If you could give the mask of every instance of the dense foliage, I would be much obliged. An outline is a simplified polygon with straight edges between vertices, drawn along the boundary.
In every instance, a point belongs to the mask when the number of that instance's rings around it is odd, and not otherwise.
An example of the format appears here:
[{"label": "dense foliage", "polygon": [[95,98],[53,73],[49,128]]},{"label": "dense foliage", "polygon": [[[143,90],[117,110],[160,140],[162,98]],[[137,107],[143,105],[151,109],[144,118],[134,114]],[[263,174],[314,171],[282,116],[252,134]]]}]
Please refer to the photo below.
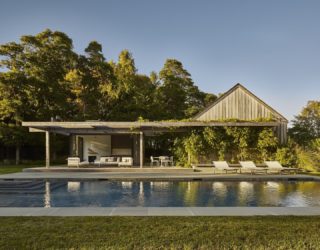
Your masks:
[{"label": "dense foliage", "polygon": [[[26,129],[20,128],[21,121],[44,121],[52,118],[59,118],[63,120],[94,120],[133,121],[141,118],[154,120],[189,118],[217,97],[214,95],[205,93],[199,90],[192,80],[191,76],[179,61],[174,59],[168,59],[159,73],[151,72],[150,76],[139,74],[132,54],[126,50],[121,51],[117,62],[106,60],[102,52],[102,45],[95,41],[90,42],[82,55],[74,52],[72,40],[64,33],[48,29],[34,36],[30,35],[22,36],[19,42],[10,42],[6,44],[0,45],[0,97],[0,147],[16,147],[18,154],[21,145],[29,143],[29,135]],[[36,138],[30,141],[40,141]]]},{"label": "dense foliage", "polygon": [[201,129],[193,130],[186,134],[175,139],[172,151],[175,155],[178,165],[188,166],[192,163],[205,162],[209,162],[212,160],[227,160],[231,162],[237,162],[241,160],[253,160],[259,162],[266,160],[273,160],[278,146],[278,140],[271,128],[243,127],[208,127]]},{"label": "dense foliage", "polygon": [[289,135],[292,139],[293,143],[293,146],[291,146],[291,154],[296,157],[296,164],[300,167],[310,171],[320,171],[320,101],[309,101],[305,107],[304,107],[299,115],[294,118],[292,127],[289,131]]}]

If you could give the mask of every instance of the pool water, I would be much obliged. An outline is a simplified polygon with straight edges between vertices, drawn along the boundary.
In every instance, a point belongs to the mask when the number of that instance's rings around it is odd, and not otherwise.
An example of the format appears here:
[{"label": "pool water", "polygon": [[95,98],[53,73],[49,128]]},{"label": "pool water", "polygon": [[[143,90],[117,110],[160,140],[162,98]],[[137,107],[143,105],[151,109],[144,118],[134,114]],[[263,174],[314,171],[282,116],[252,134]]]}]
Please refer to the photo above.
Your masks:
[{"label": "pool water", "polygon": [[143,182],[135,181],[46,181],[0,181],[0,206],[3,207],[190,207],[232,207],[236,206],[255,207],[267,206],[286,207],[305,207],[320,206],[320,182],[284,181],[277,182],[273,181],[261,182],[263,181],[249,182],[244,181],[238,182],[232,181],[228,182],[206,181],[161,181],[155,182],[145,181]]}]

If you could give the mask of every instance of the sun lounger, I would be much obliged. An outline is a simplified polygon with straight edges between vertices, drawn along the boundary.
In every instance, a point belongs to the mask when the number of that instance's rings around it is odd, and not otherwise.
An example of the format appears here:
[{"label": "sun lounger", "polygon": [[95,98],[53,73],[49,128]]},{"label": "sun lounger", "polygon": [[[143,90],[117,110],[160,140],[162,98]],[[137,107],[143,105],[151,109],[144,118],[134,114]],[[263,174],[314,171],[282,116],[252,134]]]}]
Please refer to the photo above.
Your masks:
[{"label": "sun lounger", "polygon": [[260,173],[264,173],[266,174],[268,170],[268,168],[264,168],[258,167],[253,163],[255,162],[249,161],[241,161],[239,162],[241,166],[240,171],[240,173],[248,172],[248,170],[251,174]]},{"label": "sun lounger", "polygon": [[220,170],[225,171],[225,173],[231,172],[232,173],[237,173],[239,169],[240,168],[236,168],[230,167],[226,161],[213,161],[214,167],[214,172],[215,174],[215,170]]},{"label": "sun lounger", "polygon": [[265,161],[265,165],[266,164],[269,171],[274,172],[278,172],[280,174],[285,172],[289,172],[289,174],[292,173],[296,174],[298,170],[297,168],[292,168],[284,167],[277,161]]}]

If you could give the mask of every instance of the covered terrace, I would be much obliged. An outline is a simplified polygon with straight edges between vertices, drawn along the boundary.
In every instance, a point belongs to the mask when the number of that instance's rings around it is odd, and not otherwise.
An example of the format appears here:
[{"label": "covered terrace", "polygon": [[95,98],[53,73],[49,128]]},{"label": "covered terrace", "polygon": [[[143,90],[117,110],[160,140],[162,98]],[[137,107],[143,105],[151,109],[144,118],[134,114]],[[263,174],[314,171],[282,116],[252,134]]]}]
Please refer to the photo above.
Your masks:
[{"label": "covered terrace", "polygon": [[[276,122],[217,122],[195,121],[176,121],[132,122],[105,122],[99,121],[69,122],[51,121],[49,122],[23,122],[22,125],[29,128],[29,132],[36,132],[45,133],[45,151],[46,167],[50,168],[50,134],[54,133],[64,135],[70,137],[70,156],[76,155],[83,159],[87,160],[91,156],[100,155],[98,156],[110,155],[129,156],[133,157],[134,166],[139,166],[143,169],[145,156],[144,147],[145,136],[154,136],[160,133],[171,132],[184,132],[191,128],[202,127],[232,126],[243,127],[272,127],[277,128],[279,124]],[[92,144],[99,144],[96,149],[92,149]],[[96,152],[100,150],[101,152]]]}]

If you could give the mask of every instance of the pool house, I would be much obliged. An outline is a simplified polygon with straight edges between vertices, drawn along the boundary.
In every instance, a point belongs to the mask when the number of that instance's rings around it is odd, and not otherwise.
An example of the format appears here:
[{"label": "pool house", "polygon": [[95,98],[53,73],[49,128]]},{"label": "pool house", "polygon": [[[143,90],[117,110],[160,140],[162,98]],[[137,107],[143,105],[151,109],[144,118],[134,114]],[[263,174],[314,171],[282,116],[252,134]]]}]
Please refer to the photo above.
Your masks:
[{"label": "pool house", "polygon": [[144,121],[128,122],[106,121],[84,121],[80,122],[68,121],[26,121],[22,123],[22,126],[28,127],[30,132],[34,132],[45,133],[46,161],[46,168],[50,167],[50,134],[53,133],[64,135],[69,137],[70,144],[69,148],[70,156],[77,156],[81,162],[90,163],[98,162],[104,157],[114,157],[114,160],[122,158],[125,159],[131,159],[132,163],[130,165],[142,168],[146,165],[144,164],[145,154],[145,138],[174,130],[183,132],[191,128],[199,127],[218,126],[255,127],[272,127],[277,135],[280,143],[285,143],[287,139],[287,119],[239,83],[222,95],[213,103],[188,121]]}]

